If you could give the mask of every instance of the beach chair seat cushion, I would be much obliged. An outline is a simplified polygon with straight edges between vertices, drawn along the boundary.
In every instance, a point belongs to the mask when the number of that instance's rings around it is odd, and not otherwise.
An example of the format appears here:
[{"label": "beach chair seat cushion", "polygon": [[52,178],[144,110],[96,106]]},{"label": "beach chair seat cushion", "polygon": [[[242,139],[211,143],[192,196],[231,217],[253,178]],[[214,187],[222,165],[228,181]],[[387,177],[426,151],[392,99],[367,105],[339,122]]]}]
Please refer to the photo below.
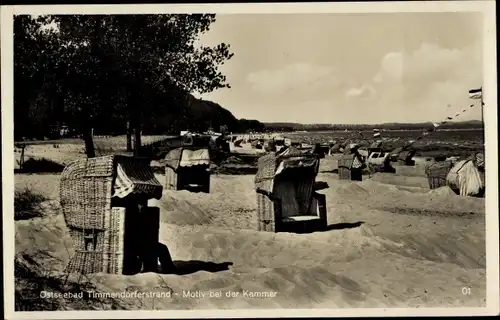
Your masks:
[{"label": "beach chair seat cushion", "polygon": [[316,220],[320,220],[322,219],[318,216],[316,215],[312,215],[308,214],[310,215],[299,215],[295,216],[285,217],[282,219],[284,222],[292,222],[305,221]]}]

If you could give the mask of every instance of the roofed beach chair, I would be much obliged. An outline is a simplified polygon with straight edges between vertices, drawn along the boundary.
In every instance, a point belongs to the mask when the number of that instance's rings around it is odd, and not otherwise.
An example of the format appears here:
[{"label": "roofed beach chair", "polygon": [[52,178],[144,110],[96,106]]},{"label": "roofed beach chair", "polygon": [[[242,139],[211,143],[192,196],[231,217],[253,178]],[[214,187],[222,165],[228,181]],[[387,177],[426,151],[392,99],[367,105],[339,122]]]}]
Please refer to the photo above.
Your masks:
[{"label": "roofed beach chair", "polygon": [[364,166],[366,166],[364,162],[360,161],[359,154],[357,156],[357,152],[358,144],[350,144],[344,151],[341,157],[338,161],[338,171],[339,179],[343,180],[362,181],[362,175]]},{"label": "roofed beach chair", "polygon": [[428,179],[430,189],[434,189],[448,185],[447,184],[447,176],[453,166],[453,161],[443,160],[445,161],[434,161],[426,165],[425,172]]},{"label": "roofed beach chair", "polygon": [[397,158],[398,164],[408,166],[414,166],[415,164],[415,160],[413,160],[414,155],[415,157],[416,151],[414,150],[402,150],[402,151],[398,153]]},{"label": "roofed beach chair", "polygon": [[166,178],[165,189],[172,190],[180,190],[197,191],[206,193],[210,193],[210,153],[208,147],[196,147],[184,147],[173,149],[166,155],[165,159],[166,163],[165,168],[165,176]]},{"label": "roofed beach chair", "polygon": [[447,185],[458,194],[464,196],[483,196],[485,184],[484,177],[480,172],[477,167],[474,161],[474,157],[460,161],[455,164],[448,173],[446,179]]},{"label": "roofed beach chair", "polygon": [[60,189],[60,200],[65,221],[72,239],[75,252],[65,270],[70,273],[94,273],[133,274],[142,271],[156,271],[159,228],[159,208],[148,206],[147,201],[153,198],[160,199],[162,195],[162,186],[154,176],[148,159],[119,156],[105,156],[74,161],[67,166],[61,174]]},{"label": "roofed beach chair", "polygon": [[258,163],[258,171],[255,178],[255,187],[257,195],[258,231],[279,232],[289,232],[304,233],[324,230],[327,224],[326,199],[325,195],[315,192],[322,188],[327,188],[326,183],[315,182],[319,167],[319,159],[313,155],[306,155],[293,147],[289,147],[281,154],[273,152],[259,158]]}]

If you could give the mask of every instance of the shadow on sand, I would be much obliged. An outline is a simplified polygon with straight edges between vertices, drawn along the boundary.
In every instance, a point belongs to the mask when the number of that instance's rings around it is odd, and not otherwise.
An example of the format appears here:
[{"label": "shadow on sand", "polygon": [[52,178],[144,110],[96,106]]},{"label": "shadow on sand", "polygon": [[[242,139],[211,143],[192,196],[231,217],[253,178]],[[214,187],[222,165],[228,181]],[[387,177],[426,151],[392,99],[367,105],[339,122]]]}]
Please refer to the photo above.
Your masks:
[{"label": "shadow on sand", "polygon": [[229,266],[234,264],[231,262],[214,263],[214,262],[194,260],[186,261],[173,261],[167,246],[163,244],[159,244],[159,258],[160,264],[158,273],[166,274],[185,275],[195,273],[199,271],[216,272],[225,271],[229,270]]},{"label": "shadow on sand", "polygon": [[340,223],[336,224],[328,225],[325,231],[337,230],[348,229],[356,228],[361,226],[361,225],[365,223],[362,221],[357,221],[359,222],[351,223]]},{"label": "shadow on sand", "polygon": [[174,274],[179,275],[184,275],[194,273],[200,271],[205,271],[214,273],[215,272],[225,271],[229,270],[229,266],[234,264],[231,262],[226,262],[218,263],[202,261],[194,260],[188,261],[173,261],[175,268]]},{"label": "shadow on sand", "polygon": [[323,173],[329,173],[338,174],[338,169],[333,169],[331,170],[321,170],[318,172]]}]

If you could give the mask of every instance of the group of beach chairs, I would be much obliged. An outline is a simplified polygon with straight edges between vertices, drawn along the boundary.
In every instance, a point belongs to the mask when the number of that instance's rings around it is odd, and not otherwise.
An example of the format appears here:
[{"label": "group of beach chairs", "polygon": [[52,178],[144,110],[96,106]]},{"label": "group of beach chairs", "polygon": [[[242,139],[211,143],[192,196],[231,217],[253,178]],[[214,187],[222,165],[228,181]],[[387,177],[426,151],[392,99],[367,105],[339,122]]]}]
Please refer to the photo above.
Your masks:
[{"label": "group of beach chairs", "polygon": [[[170,191],[183,190],[210,193],[210,151],[206,148],[185,146],[171,150],[165,158],[165,185],[161,184],[155,176],[149,159],[116,155],[77,160],[67,166],[61,174],[60,193],[60,201],[66,224],[73,242],[74,253],[65,271],[85,274],[101,272],[119,274],[134,274],[141,271],[158,271],[158,264],[160,215],[159,208],[147,205],[150,199],[160,199],[165,189]],[[290,146],[283,152],[270,152],[258,160],[258,171],[255,178],[255,186],[257,205],[258,230],[272,232],[311,232],[324,230],[327,224],[325,195],[316,192],[327,187],[325,183],[315,182],[319,167],[319,158],[313,154],[308,154]]]}]

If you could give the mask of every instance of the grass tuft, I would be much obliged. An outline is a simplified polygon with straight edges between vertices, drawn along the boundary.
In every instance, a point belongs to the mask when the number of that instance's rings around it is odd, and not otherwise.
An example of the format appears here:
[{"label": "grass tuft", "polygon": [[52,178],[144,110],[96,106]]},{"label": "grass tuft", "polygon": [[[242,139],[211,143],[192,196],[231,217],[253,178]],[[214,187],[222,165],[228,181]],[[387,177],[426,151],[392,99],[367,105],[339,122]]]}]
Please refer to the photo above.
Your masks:
[{"label": "grass tuft", "polygon": [[14,217],[15,221],[21,220],[25,220],[33,218],[42,216],[42,211],[40,206],[42,202],[46,201],[47,199],[44,195],[34,192],[27,187],[25,189],[20,191],[16,190],[14,197]]}]

